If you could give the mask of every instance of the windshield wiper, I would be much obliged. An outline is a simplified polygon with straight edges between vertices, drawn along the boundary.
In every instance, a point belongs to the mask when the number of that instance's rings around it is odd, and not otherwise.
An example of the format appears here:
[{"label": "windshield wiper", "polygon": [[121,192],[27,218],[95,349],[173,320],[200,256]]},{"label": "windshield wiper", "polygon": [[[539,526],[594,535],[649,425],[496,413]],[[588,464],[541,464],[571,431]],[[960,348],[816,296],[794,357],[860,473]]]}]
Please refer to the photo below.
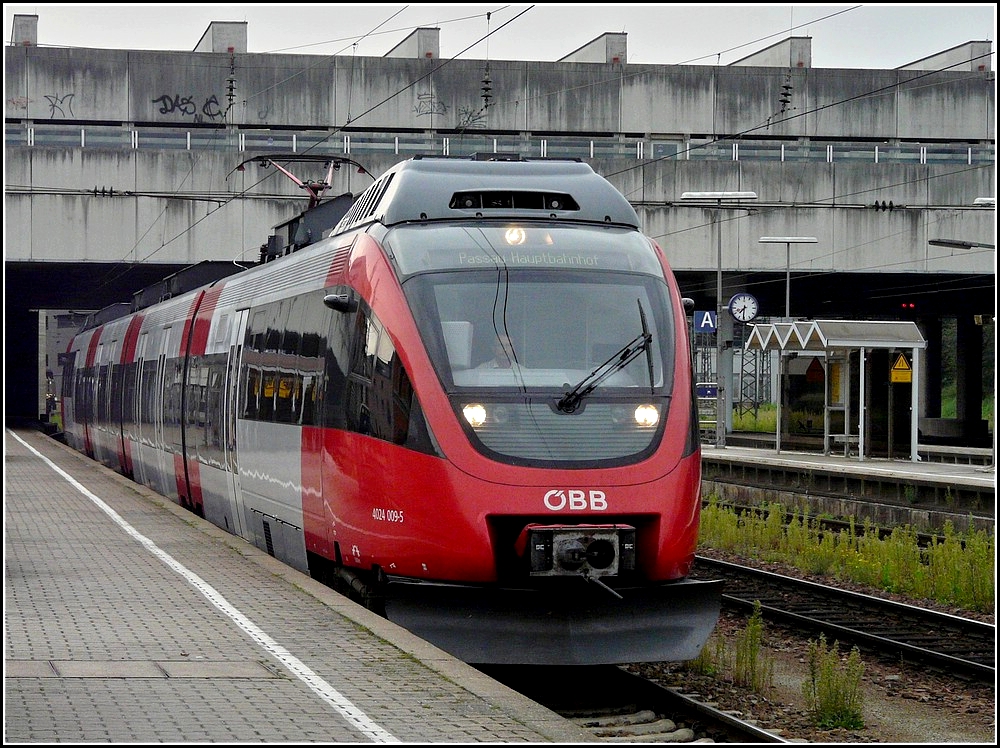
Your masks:
[{"label": "windshield wiper", "polygon": [[[607,378],[624,368],[642,352],[650,350],[652,337],[645,324],[645,317],[640,303],[640,313],[643,324],[643,331],[594,370],[574,387],[563,395],[557,403],[557,410],[566,413],[572,413],[577,410],[582,400]],[[647,357],[647,361],[651,368],[651,359]]]},{"label": "windshield wiper", "polygon": [[647,338],[645,347],[648,376],[651,395],[654,391],[654,368],[652,356],[651,339],[647,323],[646,316],[641,303],[641,300],[637,299],[638,306],[643,335]]}]

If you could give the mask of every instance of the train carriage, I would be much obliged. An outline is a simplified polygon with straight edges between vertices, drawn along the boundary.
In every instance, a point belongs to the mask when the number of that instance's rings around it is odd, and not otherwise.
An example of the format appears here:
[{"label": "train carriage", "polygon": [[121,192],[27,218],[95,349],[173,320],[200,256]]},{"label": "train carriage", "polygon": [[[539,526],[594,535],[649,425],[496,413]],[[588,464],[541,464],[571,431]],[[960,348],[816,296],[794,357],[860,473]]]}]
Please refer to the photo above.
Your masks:
[{"label": "train carriage", "polygon": [[302,571],[323,580],[469,663],[585,664],[694,658],[713,629],[719,612],[719,584],[687,579],[696,549],[700,503],[700,453],[684,303],[661,247],[641,233],[634,209],[608,182],[578,161],[413,158],[381,175],[320,239],[276,259],[81,332],[70,345],[64,379],[65,431],[68,443],[145,484]]}]

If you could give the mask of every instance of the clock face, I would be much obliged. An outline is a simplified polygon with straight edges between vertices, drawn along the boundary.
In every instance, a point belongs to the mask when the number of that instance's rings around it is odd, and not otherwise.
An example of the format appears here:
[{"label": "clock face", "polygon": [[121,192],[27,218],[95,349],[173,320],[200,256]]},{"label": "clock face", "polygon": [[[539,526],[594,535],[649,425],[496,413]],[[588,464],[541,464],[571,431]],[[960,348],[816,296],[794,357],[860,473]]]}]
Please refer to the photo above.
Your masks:
[{"label": "clock face", "polygon": [[740,293],[733,296],[729,304],[729,310],[734,319],[743,322],[748,322],[752,320],[757,316],[759,309],[758,303],[755,297],[748,293]]}]

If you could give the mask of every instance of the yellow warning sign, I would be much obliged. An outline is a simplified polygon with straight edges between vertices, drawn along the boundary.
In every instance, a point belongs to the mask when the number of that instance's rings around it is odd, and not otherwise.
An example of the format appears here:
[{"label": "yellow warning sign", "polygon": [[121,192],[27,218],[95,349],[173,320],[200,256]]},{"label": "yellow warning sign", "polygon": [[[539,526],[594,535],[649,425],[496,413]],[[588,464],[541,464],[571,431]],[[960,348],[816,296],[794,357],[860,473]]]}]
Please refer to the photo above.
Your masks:
[{"label": "yellow warning sign", "polygon": [[912,383],[912,369],[904,354],[899,353],[891,367],[890,376],[890,383]]}]

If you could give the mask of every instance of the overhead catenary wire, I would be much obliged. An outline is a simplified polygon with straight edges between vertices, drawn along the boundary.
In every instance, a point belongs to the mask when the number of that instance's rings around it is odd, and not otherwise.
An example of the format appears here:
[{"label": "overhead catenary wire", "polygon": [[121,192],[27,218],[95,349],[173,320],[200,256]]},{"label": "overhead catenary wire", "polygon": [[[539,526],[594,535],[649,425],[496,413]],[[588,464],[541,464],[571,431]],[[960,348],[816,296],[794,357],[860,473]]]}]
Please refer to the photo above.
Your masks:
[{"label": "overhead catenary wire", "polygon": [[[160,246],[142,258],[135,261],[136,265],[148,261],[151,257],[174,241],[183,236],[194,227],[233,200],[244,198],[246,194],[264,181],[265,177],[235,195],[230,195],[228,200],[217,206],[216,209],[211,211],[204,216],[200,218],[178,234],[162,242]],[[98,288],[106,287],[109,284],[118,280],[130,271],[130,267],[120,271],[110,271]],[[388,18],[377,25],[370,31],[358,38],[353,40],[353,45],[368,37],[404,10],[406,6],[404,8],[391,14]],[[287,78],[279,84],[274,84],[252,95],[243,101],[245,106],[249,99],[286,82],[295,77],[294,75]],[[152,230],[152,226],[161,218],[166,211],[165,207],[152,223],[147,231],[142,234],[140,241]],[[297,75],[307,70],[311,69],[322,62],[334,56],[330,56],[307,67],[295,74]],[[190,177],[197,162],[197,157],[185,176],[185,180]],[[139,243],[136,243],[129,251],[130,255],[134,252]],[[128,262],[127,256],[119,262],[124,263]],[[319,145],[319,142],[307,150],[307,151]],[[224,134],[220,131],[219,137],[224,137]],[[337,133],[335,132],[330,134],[327,139]],[[235,76],[235,71],[233,68],[231,75]],[[231,61],[231,67],[235,64]]]},{"label": "overhead catenary wire", "polygon": [[[311,146],[309,150],[317,147],[327,140],[343,130],[347,125],[355,122],[364,116],[416,85],[430,75],[439,70],[452,60],[447,60],[428,73],[412,81],[381,101],[368,108],[368,109],[355,117],[352,117],[348,111],[348,117],[345,123],[332,132],[323,140]],[[192,228],[197,225],[233,200],[244,198],[248,192],[258,186],[265,180],[261,179],[235,195],[230,195],[214,209],[194,222],[187,228],[176,235],[165,240],[161,246],[146,255],[142,258],[137,260],[139,263],[147,261],[151,258],[159,251],[186,233]],[[873,91],[867,92],[839,101],[829,103],[813,109],[807,112],[797,113],[780,121],[782,122],[828,108],[854,101],[867,96],[879,95],[882,92],[898,88],[899,83],[894,84]],[[494,31],[490,31],[483,37],[464,49],[459,55],[463,54],[470,49],[485,40],[489,44],[488,38],[533,8],[535,6],[531,6],[509,20]],[[705,147],[721,140],[727,140],[733,138],[737,138],[752,133],[761,126],[757,128],[750,128],[733,135],[721,137],[707,143],[700,144],[694,147]],[[607,174],[604,176],[613,177],[631,170],[663,159],[654,159],[648,161],[644,161],[643,164]],[[906,82],[909,87],[915,80],[919,80],[934,75],[941,71],[930,71],[919,76],[914,77]],[[391,16],[365,35],[366,36],[371,34],[398,14],[399,10]],[[856,8],[852,8],[818,19],[812,20],[806,23],[815,23],[820,20],[844,13]],[[727,52],[757,43],[758,42],[749,42],[723,51]],[[842,200],[845,196],[834,196],[830,198],[823,198],[823,201],[830,200]],[[137,191],[132,194],[139,197],[147,194],[152,197],[154,193],[142,193]],[[945,70],[967,63],[963,61],[942,69]],[[197,198],[186,198],[178,195],[178,199],[199,199]],[[572,87],[563,90],[574,90],[581,87]],[[211,202],[215,198],[209,197],[203,198]],[[616,76],[615,82],[620,82],[621,78]],[[796,207],[808,207],[807,203]],[[599,85],[599,82],[586,85]],[[765,39],[776,35],[771,35],[762,38]],[[872,191],[884,188],[872,188]],[[489,14],[487,14],[487,21],[489,21]],[[676,157],[675,155],[664,159]],[[124,258],[121,262],[127,262]],[[542,95],[553,95],[551,93]]]},{"label": "overhead catenary wire", "polygon": [[[374,104],[357,116],[336,128],[323,139],[313,144],[302,153],[308,153],[341,132],[343,128],[380,107],[424,80],[452,62],[457,57],[446,60],[427,73],[417,78],[380,101]],[[159,247],[146,255],[140,262],[147,261],[158,252],[185,234],[192,228],[210,216],[264,181],[270,175],[259,180],[235,195],[230,200],[210,211],[187,228],[165,242]],[[484,36],[471,44],[459,53],[460,55],[476,46],[489,36],[496,33],[534,7],[530,6],[494,30],[490,31]],[[129,269],[125,269],[116,275],[103,285],[120,279]]]}]

